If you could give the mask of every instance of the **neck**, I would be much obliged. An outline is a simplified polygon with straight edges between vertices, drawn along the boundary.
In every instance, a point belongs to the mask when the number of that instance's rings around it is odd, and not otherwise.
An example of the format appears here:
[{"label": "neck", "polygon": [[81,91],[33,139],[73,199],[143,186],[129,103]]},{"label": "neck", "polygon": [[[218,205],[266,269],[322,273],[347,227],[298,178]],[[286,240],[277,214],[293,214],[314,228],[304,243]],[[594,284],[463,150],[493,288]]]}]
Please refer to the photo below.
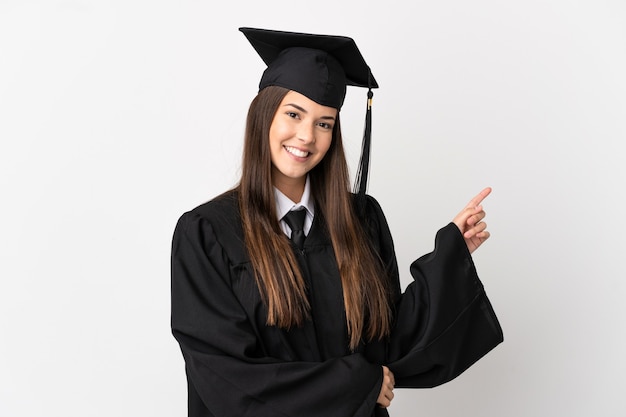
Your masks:
[{"label": "neck", "polygon": [[304,177],[299,179],[284,178],[280,180],[274,180],[274,186],[279,190],[287,197],[295,203],[299,203],[301,201],[304,191],[305,183],[306,179]]}]

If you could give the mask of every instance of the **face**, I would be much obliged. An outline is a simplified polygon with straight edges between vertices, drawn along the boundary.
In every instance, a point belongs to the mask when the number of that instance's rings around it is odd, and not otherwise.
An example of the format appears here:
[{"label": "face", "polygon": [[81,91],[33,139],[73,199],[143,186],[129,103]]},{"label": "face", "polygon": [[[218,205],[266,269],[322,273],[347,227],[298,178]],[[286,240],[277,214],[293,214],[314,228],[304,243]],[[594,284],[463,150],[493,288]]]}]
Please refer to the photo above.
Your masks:
[{"label": "face", "polygon": [[303,187],[307,173],[317,165],[324,157],[332,142],[332,134],[337,115],[337,110],[331,107],[323,106],[294,91],[290,91],[283,99],[275,115],[270,128],[269,138],[272,166],[272,176],[273,184],[284,193],[284,188]]}]

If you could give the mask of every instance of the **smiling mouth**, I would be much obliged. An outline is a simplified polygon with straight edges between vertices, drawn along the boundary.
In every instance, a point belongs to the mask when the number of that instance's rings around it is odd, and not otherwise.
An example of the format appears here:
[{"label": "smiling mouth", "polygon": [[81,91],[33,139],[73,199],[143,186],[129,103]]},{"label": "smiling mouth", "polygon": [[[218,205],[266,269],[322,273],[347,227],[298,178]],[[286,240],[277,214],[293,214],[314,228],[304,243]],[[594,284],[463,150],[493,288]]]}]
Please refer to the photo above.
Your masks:
[{"label": "smiling mouth", "polygon": [[304,158],[309,156],[310,152],[300,150],[294,147],[288,146],[284,146],[285,150],[291,154],[297,157]]}]

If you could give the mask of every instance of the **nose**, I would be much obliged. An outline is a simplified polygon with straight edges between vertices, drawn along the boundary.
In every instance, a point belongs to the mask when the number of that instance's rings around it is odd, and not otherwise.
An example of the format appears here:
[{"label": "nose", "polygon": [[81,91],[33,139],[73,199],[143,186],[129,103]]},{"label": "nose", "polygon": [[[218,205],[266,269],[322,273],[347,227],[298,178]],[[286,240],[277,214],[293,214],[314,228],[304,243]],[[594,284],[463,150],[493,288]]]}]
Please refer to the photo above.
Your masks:
[{"label": "nose", "polygon": [[315,135],[314,126],[305,123],[301,123],[298,129],[297,133],[297,137],[301,142],[306,143],[315,143]]}]

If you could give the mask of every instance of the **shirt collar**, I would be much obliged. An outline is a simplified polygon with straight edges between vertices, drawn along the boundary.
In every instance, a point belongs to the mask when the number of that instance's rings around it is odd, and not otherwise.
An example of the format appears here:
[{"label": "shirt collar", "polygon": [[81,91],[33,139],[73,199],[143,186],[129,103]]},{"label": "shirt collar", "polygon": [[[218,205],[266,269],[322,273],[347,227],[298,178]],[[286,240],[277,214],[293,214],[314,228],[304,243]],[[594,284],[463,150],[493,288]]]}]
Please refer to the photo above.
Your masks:
[{"label": "shirt collar", "polygon": [[282,193],[278,188],[274,187],[274,193],[276,205],[277,216],[279,221],[283,218],[286,213],[292,210],[298,209],[302,207],[307,210],[307,217],[313,218],[314,214],[314,203],[312,198],[309,178],[307,175],[303,194],[300,202],[294,202]]}]

